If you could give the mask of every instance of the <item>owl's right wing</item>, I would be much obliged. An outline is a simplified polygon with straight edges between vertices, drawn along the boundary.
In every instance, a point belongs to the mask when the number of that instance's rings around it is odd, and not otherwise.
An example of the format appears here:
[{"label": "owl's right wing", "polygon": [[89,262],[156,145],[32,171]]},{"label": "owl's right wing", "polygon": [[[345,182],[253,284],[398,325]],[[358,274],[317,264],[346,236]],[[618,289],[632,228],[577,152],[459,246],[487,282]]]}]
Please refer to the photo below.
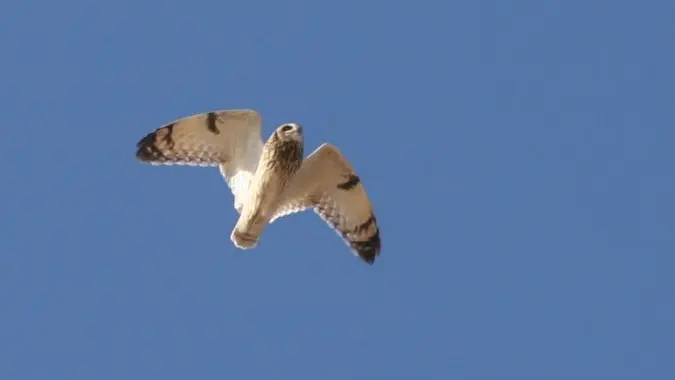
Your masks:
[{"label": "owl's right wing", "polygon": [[352,252],[367,263],[372,264],[380,253],[381,247],[380,232],[371,201],[370,201],[365,188],[352,166],[337,148],[330,144],[324,143],[307,157],[287,188],[277,209],[270,221],[271,223],[280,218],[312,208],[324,221],[340,235],[345,243],[350,247]]},{"label": "owl's right wing", "polygon": [[161,127],[148,134],[138,142],[136,156],[140,161],[156,165],[218,166],[234,196],[235,208],[240,212],[249,184],[258,164],[263,148],[263,142],[261,138],[261,115],[253,110],[242,109],[240,110],[223,110],[197,114],[176,120]]}]

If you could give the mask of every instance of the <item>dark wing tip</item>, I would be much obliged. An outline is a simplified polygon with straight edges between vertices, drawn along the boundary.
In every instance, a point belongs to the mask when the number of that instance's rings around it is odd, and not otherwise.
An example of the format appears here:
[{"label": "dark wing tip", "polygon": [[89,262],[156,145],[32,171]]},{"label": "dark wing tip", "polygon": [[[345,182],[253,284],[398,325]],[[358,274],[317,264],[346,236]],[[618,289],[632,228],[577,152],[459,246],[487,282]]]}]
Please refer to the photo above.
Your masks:
[{"label": "dark wing tip", "polygon": [[379,228],[374,235],[367,240],[363,241],[351,241],[350,243],[351,247],[355,250],[361,259],[365,262],[371,265],[374,263],[376,257],[379,256],[381,248],[381,241],[380,239]]},{"label": "dark wing tip", "polygon": [[[376,257],[380,255],[381,245],[380,231],[376,224],[376,218],[372,213],[366,221],[350,229],[346,229],[341,217],[333,202],[328,202],[324,197],[323,201],[319,200],[314,210],[328,225],[341,235],[343,240],[360,259],[367,263],[372,265],[375,261]],[[371,229],[375,233],[370,234]]]},{"label": "dark wing tip", "polygon": [[165,158],[163,154],[157,146],[155,142],[157,137],[156,131],[148,134],[144,137],[136,144],[137,150],[135,155],[137,159],[143,162],[151,162],[164,161]]},{"label": "dark wing tip", "polygon": [[176,122],[172,122],[161,127],[149,133],[138,142],[137,145],[136,158],[143,162],[164,162],[169,160],[157,144],[160,144],[164,150],[170,151],[174,146],[173,133]]},{"label": "dark wing tip", "polygon": [[147,162],[148,161],[152,161],[155,157],[157,153],[156,148],[154,144],[154,132],[147,135],[140,140],[136,145],[137,149],[136,154],[136,158],[141,161]]}]

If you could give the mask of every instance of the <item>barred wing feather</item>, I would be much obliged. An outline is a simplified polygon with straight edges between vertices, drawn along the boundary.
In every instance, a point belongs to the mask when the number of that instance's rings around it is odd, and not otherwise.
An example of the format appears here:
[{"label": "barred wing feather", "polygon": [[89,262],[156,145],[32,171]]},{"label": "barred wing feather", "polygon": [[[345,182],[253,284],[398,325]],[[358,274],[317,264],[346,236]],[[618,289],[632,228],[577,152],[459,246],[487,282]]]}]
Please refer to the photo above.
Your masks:
[{"label": "barred wing feather", "polygon": [[363,185],[350,164],[337,148],[329,144],[323,144],[306,158],[287,189],[278,208],[270,222],[285,216],[311,208],[332,228],[337,232],[351,249],[353,253],[369,264],[373,263],[381,248],[379,229],[370,200]]},{"label": "barred wing feather", "polygon": [[235,198],[235,209],[239,211],[252,177],[257,167],[263,148],[263,142],[261,138],[261,115],[253,110],[242,109],[240,110],[223,110],[197,114],[176,120],[157,129],[147,135],[138,142],[136,156],[140,161],[156,165],[218,166]]}]

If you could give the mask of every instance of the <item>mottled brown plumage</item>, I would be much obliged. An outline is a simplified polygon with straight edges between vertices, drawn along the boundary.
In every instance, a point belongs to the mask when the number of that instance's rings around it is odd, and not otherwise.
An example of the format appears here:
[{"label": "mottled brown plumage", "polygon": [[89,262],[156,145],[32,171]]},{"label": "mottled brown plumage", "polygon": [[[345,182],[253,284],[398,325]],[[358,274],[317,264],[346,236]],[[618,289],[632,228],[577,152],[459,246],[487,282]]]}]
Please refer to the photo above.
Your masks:
[{"label": "mottled brown plumage", "polygon": [[302,127],[294,124],[287,124],[278,128],[264,145],[259,164],[251,182],[249,196],[238,221],[231,235],[231,239],[238,248],[247,249],[255,247],[259,237],[268,223],[277,207],[286,188],[301,165],[303,156],[303,144]]}]

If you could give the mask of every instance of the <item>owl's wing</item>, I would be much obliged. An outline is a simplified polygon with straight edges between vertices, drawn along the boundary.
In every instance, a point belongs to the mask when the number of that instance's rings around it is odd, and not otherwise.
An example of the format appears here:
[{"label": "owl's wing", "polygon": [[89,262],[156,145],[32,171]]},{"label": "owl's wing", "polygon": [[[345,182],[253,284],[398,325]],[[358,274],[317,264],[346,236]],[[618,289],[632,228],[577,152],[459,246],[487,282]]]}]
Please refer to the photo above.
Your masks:
[{"label": "owl's wing", "polygon": [[140,161],[156,165],[218,166],[234,196],[235,209],[240,212],[246,190],[256,169],[263,147],[261,136],[261,116],[257,111],[243,109],[241,110],[224,110],[197,114],[176,120],[159,128],[148,134],[138,142],[136,156]]},{"label": "owl's wing", "polygon": [[371,265],[380,252],[381,247],[379,230],[373,208],[363,185],[350,164],[337,148],[329,144],[323,144],[307,157],[284,193],[283,200],[272,218],[270,222],[282,217],[311,208],[331,227],[339,234],[351,249],[353,253]]}]

